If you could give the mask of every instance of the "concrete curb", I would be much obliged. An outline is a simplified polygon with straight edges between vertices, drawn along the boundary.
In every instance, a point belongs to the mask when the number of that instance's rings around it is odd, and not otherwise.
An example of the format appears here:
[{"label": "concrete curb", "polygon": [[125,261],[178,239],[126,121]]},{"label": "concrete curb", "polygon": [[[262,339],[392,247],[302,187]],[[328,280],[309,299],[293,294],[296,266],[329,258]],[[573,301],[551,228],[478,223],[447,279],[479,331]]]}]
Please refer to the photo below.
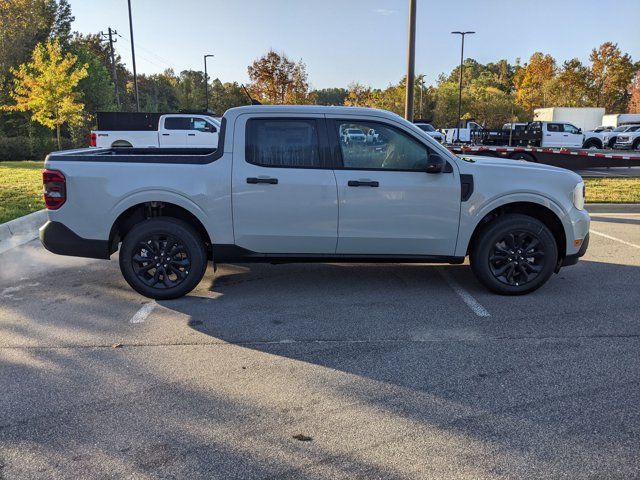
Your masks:
[{"label": "concrete curb", "polygon": [[589,213],[640,213],[640,203],[636,204],[629,204],[631,203],[621,204],[597,203],[588,203],[584,206]]},{"label": "concrete curb", "polygon": [[46,210],[41,210],[22,217],[0,224],[0,254],[10,249],[28,242],[38,237],[38,229],[46,222],[47,218]]}]

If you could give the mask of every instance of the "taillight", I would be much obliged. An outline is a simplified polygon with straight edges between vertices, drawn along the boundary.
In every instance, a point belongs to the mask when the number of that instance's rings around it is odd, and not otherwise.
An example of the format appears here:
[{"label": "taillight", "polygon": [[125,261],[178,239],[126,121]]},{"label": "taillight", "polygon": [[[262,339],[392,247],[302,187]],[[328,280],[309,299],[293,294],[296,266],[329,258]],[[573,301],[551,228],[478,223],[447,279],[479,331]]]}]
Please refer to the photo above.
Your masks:
[{"label": "taillight", "polygon": [[56,170],[49,170],[47,169],[43,171],[43,191],[46,208],[50,210],[55,210],[61,207],[66,202],[66,180],[63,174]]},{"label": "taillight", "polygon": [[91,132],[90,137],[90,146],[92,147],[96,147],[97,145],[97,135],[95,132]]}]

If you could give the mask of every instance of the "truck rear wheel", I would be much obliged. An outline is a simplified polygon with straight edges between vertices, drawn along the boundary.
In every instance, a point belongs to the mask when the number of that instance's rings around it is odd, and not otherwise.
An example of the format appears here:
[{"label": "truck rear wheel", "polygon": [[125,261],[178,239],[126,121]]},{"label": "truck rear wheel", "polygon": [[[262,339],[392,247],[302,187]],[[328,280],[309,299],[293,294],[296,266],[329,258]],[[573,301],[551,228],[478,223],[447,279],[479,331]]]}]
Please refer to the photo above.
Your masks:
[{"label": "truck rear wheel", "polygon": [[558,248],[552,232],[540,220],[521,214],[507,214],[497,218],[481,229],[471,251],[470,258],[472,270],[481,283],[494,292],[505,295],[521,295],[534,291],[545,283],[553,273],[558,260]]},{"label": "truck rear wheel", "polygon": [[159,217],[141,222],[131,229],[124,238],[119,256],[119,263],[124,278],[134,290],[147,297],[161,300],[184,296],[196,287],[205,273],[207,264],[207,255],[203,240],[191,226],[181,220],[169,217]]}]

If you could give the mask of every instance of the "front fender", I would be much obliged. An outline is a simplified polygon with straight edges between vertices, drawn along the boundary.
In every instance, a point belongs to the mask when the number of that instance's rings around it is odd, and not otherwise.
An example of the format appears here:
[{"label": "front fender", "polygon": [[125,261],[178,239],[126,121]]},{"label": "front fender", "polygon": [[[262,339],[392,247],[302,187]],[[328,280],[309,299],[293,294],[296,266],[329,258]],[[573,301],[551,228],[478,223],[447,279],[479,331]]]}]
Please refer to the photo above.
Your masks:
[{"label": "front fender", "polygon": [[550,198],[538,193],[526,192],[513,192],[485,201],[477,200],[463,203],[461,209],[460,228],[455,252],[455,256],[465,256],[467,252],[472,235],[483,218],[496,209],[511,203],[517,203],[524,202],[533,203],[548,208],[558,217],[562,224],[568,244],[573,237],[571,221],[566,210],[559,204]]}]

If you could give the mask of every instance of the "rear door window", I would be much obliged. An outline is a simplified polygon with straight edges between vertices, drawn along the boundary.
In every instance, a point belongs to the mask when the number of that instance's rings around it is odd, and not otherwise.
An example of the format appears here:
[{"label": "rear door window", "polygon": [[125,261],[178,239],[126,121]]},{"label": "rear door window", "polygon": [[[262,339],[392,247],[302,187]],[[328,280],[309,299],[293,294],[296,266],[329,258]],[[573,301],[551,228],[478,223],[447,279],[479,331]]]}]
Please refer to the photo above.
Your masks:
[{"label": "rear door window", "polygon": [[164,128],[167,130],[190,130],[190,117],[167,117],[164,121]]},{"label": "rear door window", "polygon": [[319,138],[320,122],[315,119],[305,119],[297,118],[293,119],[279,118],[261,119],[256,118],[247,120],[246,131],[246,147],[245,155],[246,161],[253,164],[267,167],[310,168],[332,168],[324,159],[326,155],[321,155]]}]

